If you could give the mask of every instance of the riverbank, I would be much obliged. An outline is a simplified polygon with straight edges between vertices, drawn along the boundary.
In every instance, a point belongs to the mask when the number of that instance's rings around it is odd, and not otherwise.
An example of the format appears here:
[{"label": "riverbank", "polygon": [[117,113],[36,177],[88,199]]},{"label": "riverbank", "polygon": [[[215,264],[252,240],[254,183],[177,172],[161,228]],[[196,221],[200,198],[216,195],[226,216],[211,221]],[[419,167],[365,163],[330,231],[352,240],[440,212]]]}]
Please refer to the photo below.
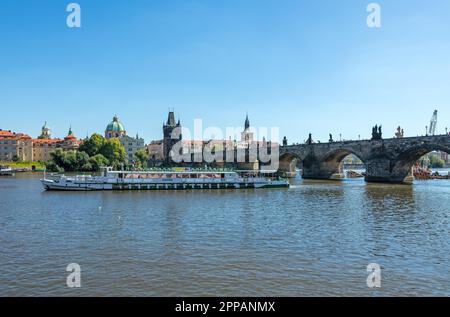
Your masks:
[{"label": "riverbank", "polygon": [[44,170],[45,169],[45,165],[41,162],[16,162],[4,161],[0,161],[0,166],[4,166],[9,167],[16,171],[25,171],[32,172],[34,171],[39,172]]}]

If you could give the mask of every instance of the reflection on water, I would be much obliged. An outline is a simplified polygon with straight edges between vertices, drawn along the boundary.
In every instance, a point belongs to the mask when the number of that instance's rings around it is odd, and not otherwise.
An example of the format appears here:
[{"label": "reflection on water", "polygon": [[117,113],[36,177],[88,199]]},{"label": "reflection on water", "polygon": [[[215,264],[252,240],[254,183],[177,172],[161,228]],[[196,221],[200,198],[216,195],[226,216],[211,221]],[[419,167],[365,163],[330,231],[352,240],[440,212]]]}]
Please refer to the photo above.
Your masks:
[{"label": "reflection on water", "polygon": [[[363,296],[392,295],[450,295],[450,239],[449,181],[435,181],[417,182],[414,186],[369,184],[360,179],[345,180],[341,182],[293,179],[291,189],[233,191],[139,192],[109,192],[73,193],[43,192],[36,176],[20,175],[16,178],[0,178],[0,295],[72,295],[213,296],[256,296],[359,295]],[[82,269],[82,289],[70,289],[65,286],[67,263],[78,262]],[[377,290],[368,289],[366,266],[373,262],[382,265],[382,287]]]}]

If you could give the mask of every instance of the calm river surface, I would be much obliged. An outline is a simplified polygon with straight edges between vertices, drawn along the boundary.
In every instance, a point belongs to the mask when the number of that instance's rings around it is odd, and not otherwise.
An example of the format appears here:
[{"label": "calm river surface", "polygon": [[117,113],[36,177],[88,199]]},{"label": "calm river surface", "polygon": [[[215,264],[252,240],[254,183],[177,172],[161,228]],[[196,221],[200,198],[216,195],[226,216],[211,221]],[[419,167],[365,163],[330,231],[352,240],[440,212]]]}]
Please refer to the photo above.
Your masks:
[{"label": "calm river surface", "polygon": [[[42,191],[37,175],[20,175],[14,178],[0,178],[0,296],[18,295],[33,296],[232,296],[291,296],[336,295],[341,296],[450,295],[450,180],[416,182],[414,186],[367,184],[362,180],[347,180],[340,182],[328,182],[293,180],[291,189],[234,191],[138,192],[119,192],[63,193]],[[368,263],[379,263],[382,268],[382,286],[376,290],[366,287]],[[77,262],[81,267],[81,288],[71,289],[66,286],[66,265]]]}]

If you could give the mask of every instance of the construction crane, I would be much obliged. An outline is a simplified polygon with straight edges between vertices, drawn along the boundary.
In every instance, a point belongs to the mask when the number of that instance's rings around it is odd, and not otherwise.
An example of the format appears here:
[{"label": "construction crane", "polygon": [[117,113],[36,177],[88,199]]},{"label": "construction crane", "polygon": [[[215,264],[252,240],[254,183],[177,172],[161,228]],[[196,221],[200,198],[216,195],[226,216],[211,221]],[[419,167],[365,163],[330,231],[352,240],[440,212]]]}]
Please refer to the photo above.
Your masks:
[{"label": "construction crane", "polygon": [[436,110],[435,110],[432,117],[430,121],[430,124],[428,134],[431,135],[435,135],[437,122],[437,115],[438,111]]}]

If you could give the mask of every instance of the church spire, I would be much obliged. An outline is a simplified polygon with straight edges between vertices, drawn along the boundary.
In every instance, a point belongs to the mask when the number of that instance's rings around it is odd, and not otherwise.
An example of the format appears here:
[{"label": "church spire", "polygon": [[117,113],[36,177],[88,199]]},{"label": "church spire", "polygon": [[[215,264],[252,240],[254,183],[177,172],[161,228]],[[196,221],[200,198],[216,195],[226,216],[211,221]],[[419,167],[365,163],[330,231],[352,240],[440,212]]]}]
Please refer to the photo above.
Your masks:
[{"label": "church spire", "polygon": [[244,128],[245,126],[245,130],[248,130],[250,127],[250,123],[249,121],[248,114],[247,112]]}]

